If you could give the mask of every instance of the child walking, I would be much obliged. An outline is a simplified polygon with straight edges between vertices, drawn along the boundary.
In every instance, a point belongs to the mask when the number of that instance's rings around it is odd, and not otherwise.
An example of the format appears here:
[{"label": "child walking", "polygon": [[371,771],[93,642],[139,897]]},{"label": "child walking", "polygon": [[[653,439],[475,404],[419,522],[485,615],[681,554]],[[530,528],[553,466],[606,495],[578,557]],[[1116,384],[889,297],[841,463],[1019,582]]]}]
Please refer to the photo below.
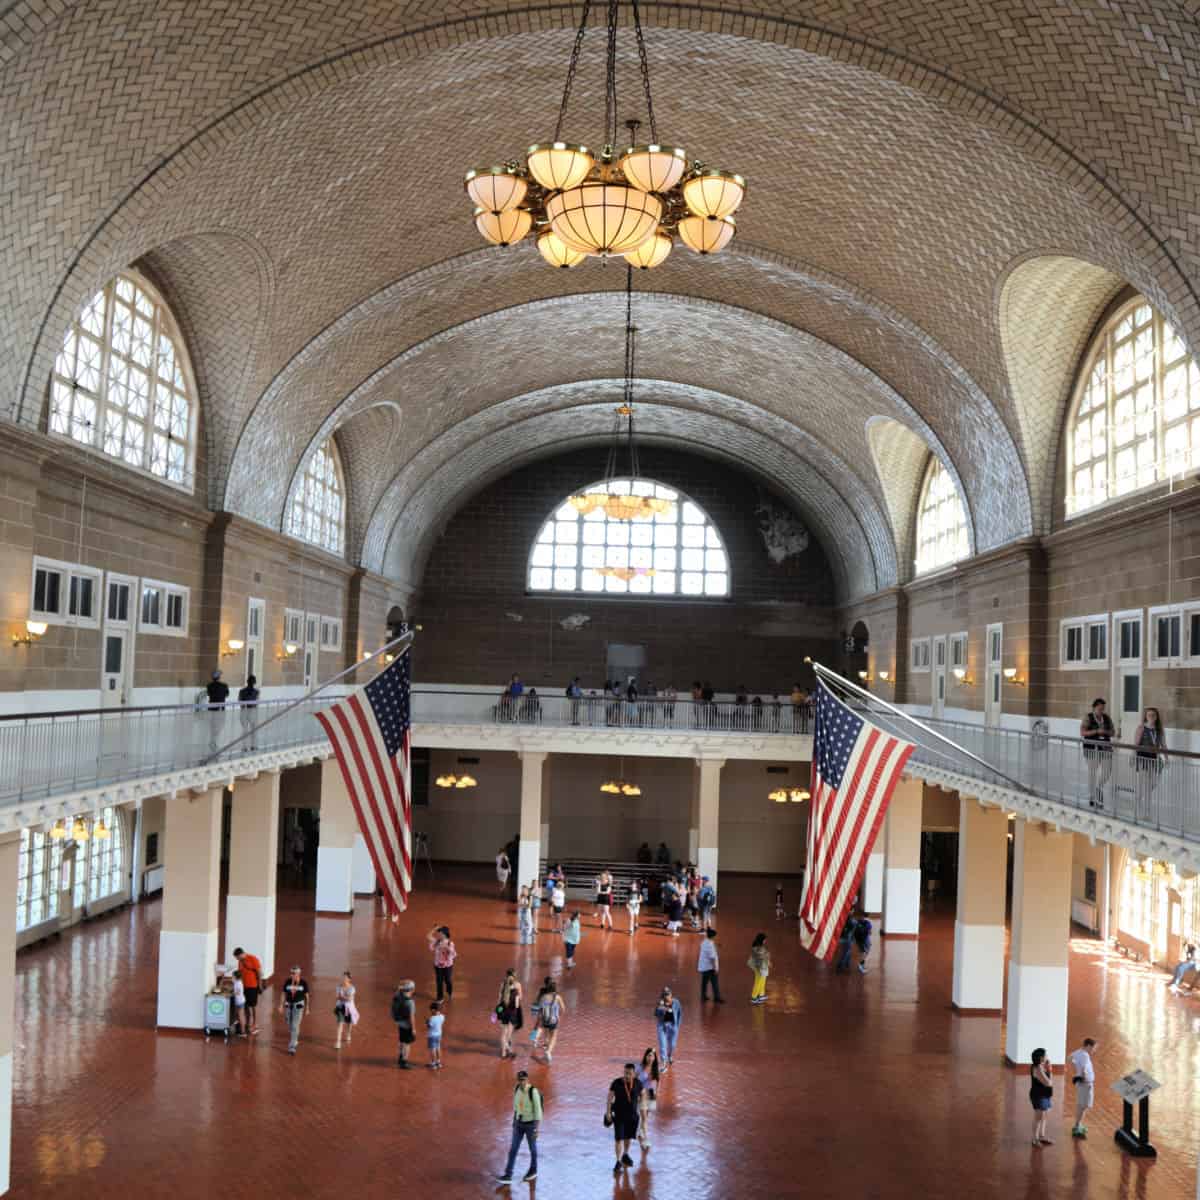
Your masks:
[{"label": "child walking", "polygon": [[426,1020],[427,1034],[427,1044],[430,1056],[429,1068],[436,1070],[440,1070],[442,1066],[441,1054],[442,1034],[445,1017],[442,1011],[443,1003],[435,1000],[430,1003],[429,1015]]},{"label": "child walking", "polygon": [[582,935],[580,913],[576,910],[568,920],[563,931],[566,959],[566,970],[573,970],[575,965],[575,957],[576,949]]},{"label": "child walking", "polygon": [[233,972],[233,987],[232,1000],[234,1008],[234,1015],[239,1037],[248,1037],[245,1026],[245,1007],[246,1001],[245,990],[240,969]]},{"label": "child walking", "polygon": [[629,936],[634,936],[639,926],[639,917],[642,900],[641,888],[639,882],[635,880],[631,885],[626,905],[629,919]]},{"label": "child walking", "polygon": [[564,881],[561,877],[555,880],[552,896],[553,920],[553,932],[561,932],[563,925],[563,917],[566,900],[566,893]]}]

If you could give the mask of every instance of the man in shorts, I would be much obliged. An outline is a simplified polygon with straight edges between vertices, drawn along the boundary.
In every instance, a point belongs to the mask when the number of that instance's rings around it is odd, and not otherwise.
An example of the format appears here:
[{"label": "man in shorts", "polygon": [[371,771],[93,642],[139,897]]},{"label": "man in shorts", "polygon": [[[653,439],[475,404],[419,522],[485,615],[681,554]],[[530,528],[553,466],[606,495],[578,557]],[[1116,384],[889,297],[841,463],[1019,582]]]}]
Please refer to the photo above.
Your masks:
[{"label": "man in shorts", "polygon": [[1078,1138],[1087,1138],[1087,1128],[1083,1121],[1094,1102],[1095,1073],[1092,1054],[1097,1044],[1096,1040],[1090,1037],[1084,1039],[1080,1048],[1071,1053],[1068,1058],[1072,1071],[1072,1081],[1076,1090],[1076,1115],[1072,1135]]},{"label": "man in shorts", "polygon": [[616,1159],[613,1170],[614,1175],[619,1175],[623,1168],[635,1165],[629,1153],[631,1141],[637,1137],[642,1086],[637,1077],[637,1069],[635,1063],[627,1062],[624,1067],[623,1076],[612,1081],[607,1099],[605,1126],[612,1126],[615,1142]]},{"label": "man in shorts", "polygon": [[398,1067],[402,1069],[410,1069],[409,1054],[415,1038],[414,1026],[415,1014],[415,1005],[412,997],[415,990],[415,982],[411,980],[403,980],[398,986],[392,1000],[391,1015],[397,1026],[399,1048]]},{"label": "man in shorts", "polygon": [[246,1033],[251,1036],[259,1033],[256,1014],[257,1001],[260,991],[262,966],[258,957],[248,953],[241,947],[237,947],[234,952],[245,993],[245,1011]]}]

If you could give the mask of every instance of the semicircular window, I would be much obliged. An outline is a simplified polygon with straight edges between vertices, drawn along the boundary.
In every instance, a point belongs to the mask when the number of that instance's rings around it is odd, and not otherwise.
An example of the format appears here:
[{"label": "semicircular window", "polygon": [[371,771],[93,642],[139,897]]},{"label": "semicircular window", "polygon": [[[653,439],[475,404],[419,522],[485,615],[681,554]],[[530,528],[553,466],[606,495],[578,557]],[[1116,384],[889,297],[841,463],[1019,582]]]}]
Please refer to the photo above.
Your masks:
[{"label": "semicircular window", "polygon": [[592,484],[577,494],[584,496],[639,496],[669,502],[637,519],[622,519],[611,512],[621,510],[620,505],[599,505],[584,513],[566,497],[544,521],[529,557],[526,583],[530,592],[677,597],[727,598],[731,589],[728,554],[715,526],[704,510],[681,492],[652,480],[624,478]]}]

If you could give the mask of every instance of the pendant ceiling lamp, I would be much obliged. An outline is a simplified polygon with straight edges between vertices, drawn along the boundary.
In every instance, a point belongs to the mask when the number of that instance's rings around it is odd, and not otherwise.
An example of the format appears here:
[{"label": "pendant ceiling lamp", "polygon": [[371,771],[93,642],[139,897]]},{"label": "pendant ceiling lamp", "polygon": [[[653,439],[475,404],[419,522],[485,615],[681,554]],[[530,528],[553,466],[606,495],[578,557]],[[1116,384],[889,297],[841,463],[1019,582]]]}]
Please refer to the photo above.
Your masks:
[{"label": "pendant ceiling lamp", "polygon": [[598,152],[563,138],[567,111],[593,3],[585,0],[571,55],[553,139],[530,145],[523,160],[469,170],[464,178],[477,229],[488,242],[503,246],[519,242],[533,230],[539,252],[548,264],[561,269],[575,266],[590,256],[623,255],[630,264],[644,270],[658,266],[669,256],[676,236],[699,255],[717,253],[730,243],[735,231],[733,216],[745,197],[747,183],[741,175],[689,160],[684,148],[659,143],[650,85],[648,61],[637,0],[631,6],[650,140],[639,141],[640,120],[625,121],[630,136],[619,145],[616,61],[619,2],[608,0],[604,140]]},{"label": "pendant ceiling lamp", "polygon": [[642,795],[642,789],[637,784],[627,781],[624,777],[623,756],[621,762],[621,776],[616,779],[610,779],[601,784],[599,789],[602,793],[615,795],[619,794],[631,797],[636,797]]},{"label": "pendant ceiling lamp", "polygon": [[452,774],[438,776],[435,780],[435,785],[440,788],[448,788],[467,789],[477,786],[477,781],[473,776],[466,774],[459,776]]},{"label": "pendant ceiling lamp", "polygon": [[[632,321],[632,266],[626,267],[625,355],[623,397],[621,405],[616,408],[613,441],[609,451],[603,484],[596,488],[570,496],[567,502],[583,516],[601,509],[609,519],[620,521],[651,520],[658,516],[666,517],[674,512],[674,502],[654,494],[654,484],[639,486],[641,478],[634,429],[635,336],[637,331]],[[599,574],[610,574],[627,580],[637,574],[653,574],[652,569],[613,567],[600,569]],[[623,450],[627,451],[628,477],[617,482]],[[637,494],[646,490],[651,494]]]}]

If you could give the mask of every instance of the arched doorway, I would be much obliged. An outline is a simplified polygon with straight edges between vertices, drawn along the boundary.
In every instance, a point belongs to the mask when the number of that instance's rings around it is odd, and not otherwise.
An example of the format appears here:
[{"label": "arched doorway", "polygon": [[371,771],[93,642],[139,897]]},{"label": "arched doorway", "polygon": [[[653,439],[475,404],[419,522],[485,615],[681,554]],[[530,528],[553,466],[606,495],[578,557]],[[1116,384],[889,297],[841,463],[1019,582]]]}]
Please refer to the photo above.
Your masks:
[{"label": "arched doorway", "polygon": [[845,637],[844,646],[845,676],[859,686],[869,686],[869,682],[860,678],[860,672],[867,672],[869,653],[869,632],[865,623],[859,620]]}]

